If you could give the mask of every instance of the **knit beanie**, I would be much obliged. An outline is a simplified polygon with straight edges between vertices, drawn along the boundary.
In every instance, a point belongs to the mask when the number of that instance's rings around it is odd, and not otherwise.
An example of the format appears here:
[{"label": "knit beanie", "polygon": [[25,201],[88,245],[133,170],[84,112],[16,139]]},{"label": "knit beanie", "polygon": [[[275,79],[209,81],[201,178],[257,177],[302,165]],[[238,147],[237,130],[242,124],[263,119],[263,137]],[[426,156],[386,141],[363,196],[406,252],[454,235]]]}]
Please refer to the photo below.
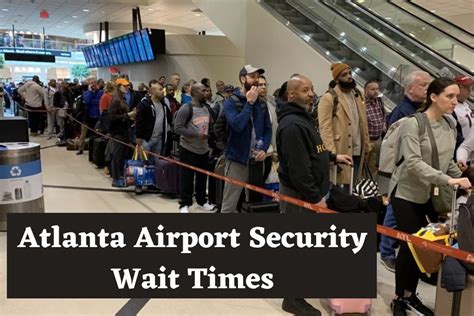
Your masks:
[{"label": "knit beanie", "polygon": [[346,69],[350,68],[350,66],[344,63],[334,63],[336,64],[332,64],[330,70],[331,68],[333,79],[336,80],[342,72]]}]

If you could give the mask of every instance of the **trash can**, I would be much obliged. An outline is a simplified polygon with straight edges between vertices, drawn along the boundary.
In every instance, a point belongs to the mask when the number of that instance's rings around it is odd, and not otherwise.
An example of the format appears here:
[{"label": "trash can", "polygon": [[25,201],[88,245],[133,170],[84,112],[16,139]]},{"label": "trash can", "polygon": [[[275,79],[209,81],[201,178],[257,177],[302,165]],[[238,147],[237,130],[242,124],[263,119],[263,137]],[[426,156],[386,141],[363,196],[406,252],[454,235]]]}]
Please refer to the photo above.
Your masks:
[{"label": "trash can", "polygon": [[40,145],[35,143],[0,143],[0,231],[6,231],[7,227],[7,213],[44,213],[44,206],[42,176],[41,172]]}]

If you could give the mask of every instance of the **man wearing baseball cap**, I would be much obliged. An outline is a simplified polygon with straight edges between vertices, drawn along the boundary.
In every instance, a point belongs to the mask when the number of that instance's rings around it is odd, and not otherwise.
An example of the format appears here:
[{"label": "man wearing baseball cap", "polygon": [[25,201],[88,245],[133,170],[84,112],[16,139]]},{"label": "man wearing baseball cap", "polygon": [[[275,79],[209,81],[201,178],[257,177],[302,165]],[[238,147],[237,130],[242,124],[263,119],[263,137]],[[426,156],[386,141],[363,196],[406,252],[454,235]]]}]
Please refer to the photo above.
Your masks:
[{"label": "man wearing baseball cap", "polygon": [[[245,182],[248,180],[249,166],[250,161],[258,163],[264,161],[271,141],[272,133],[272,126],[269,117],[268,111],[265,103],[259,100],[259,91],[258,84],[259,76],[265,72],[263,69],[249,65],[245,65],[239,72],[240,89],[236,89],[230,98],[224,102],[224,111],[227,129],[225,142],[226,176]],[[238,202],[242,191],[242,187],[225,182],[222,207],[222,213],[229,213],[236,212]]]},{"label": "man wearing baseball cap", "polygon": [[[362,93],[357,89],[356,84],[352,76],[352,70],[350,66],[344,63],[336,63],[331,65],[332,77],[337,83],[333,93],[329,92],[324,94],[318,106],[318,115],[320,134],[327,149],[334,154],[342,154],[351,156],[354,163],[354,176],[356,180],[361,177],[363,167],[363,163],[370,151],[370,140],[368,134],[368,129],[366,107],[364,102]],[[350,166],[342,166],[337,177],[337,184],[349,185],[351,180],[351,173]]]},{"label": "man wearing baseball cap", "polygon": [[469,105],[466,101],[471,93],[471,87],[474,83],[473,79],[466,76],[461,75],[454,78],[458,85],[459,85],[460,91],[459,95],[457,96],[458,102],[457,106],[455,108],[455,113],[458,121],[462,129],[462,135],[464,139],[468,138],[472,125],[473,127],[474,120],[472,116],[472,112]]}]

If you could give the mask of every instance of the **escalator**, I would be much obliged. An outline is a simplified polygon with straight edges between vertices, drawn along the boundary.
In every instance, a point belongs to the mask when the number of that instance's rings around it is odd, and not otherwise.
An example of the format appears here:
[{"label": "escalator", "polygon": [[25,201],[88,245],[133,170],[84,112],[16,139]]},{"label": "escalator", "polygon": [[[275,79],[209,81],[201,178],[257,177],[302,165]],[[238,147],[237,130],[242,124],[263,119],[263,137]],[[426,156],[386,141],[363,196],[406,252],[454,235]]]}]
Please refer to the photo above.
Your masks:
[{"label": "escalator", "polygon": [[[465,44],[471,49],[474,49],[474,34],[444,18],[435,13],[435,10],[430,10],[417,4],[413,1],[399,0],[387,0],[391,5],[395,6],[406,14],[411,15],[415,23],[421,20],[422,22],[427,24],[434,29],[445,34],[453,39]],[[472,11],[472,6],[470,7],[468,2],[466,2],[466,12]],[[392,18],[395,21],[399,19],[398,14]]]},{"label": "escalator", "polygon": [[[360,1],[331,0],[323,2],[337,10],[343,10],[349,19],[359,18],[361,22],[373,27],[397,43],[403,44],[407,49],[416,54],[418,58],[425,60],[439,69],[447,67],[453,75],[461,75],[472,76],[474,72],[474,57],[472,53],[474,41],[473,37],[458,28],[438,20],[424,12],[414,11],[418,14],[407,11],[407,2],[395,0],[391,1],[374,0]],[[443,29],[433,25],[431,21],[437,22]],[[417,10],[415,6],[411,9]]]},{"label": "escalator", "polygon": [[390,108],[399,103],[403,95],[403,80],[409,72],[420,69],[426,71],[435,77],[447,69],[454,74],[470,75],[457,64],[443,58],[428,49],[421,49],[417,42],[401,32],[372,17],[349,1],[335,0],[259,0],[260,4],[331,62],[346,62],[353,68],[354,78],[362,86],[367,80],[376,79],[381,82],[380,86]]},{"label": "escalator", "polygon": [[345,62],[352,67],[354,78],[358,84],[363,86],[367,80],[375,79],[379,81],[381,89],[384,95],[384,101],[389,111],[403,98],[402,78],[411,71],[417,69],[423,69],[422,65],[411,62],[395,51],[390,47],[385,45],[362,30],[355,27],[343,17],[338,15],[318,1],[284,0],[259,0],[260,5],[323,56],[331,62]]}]

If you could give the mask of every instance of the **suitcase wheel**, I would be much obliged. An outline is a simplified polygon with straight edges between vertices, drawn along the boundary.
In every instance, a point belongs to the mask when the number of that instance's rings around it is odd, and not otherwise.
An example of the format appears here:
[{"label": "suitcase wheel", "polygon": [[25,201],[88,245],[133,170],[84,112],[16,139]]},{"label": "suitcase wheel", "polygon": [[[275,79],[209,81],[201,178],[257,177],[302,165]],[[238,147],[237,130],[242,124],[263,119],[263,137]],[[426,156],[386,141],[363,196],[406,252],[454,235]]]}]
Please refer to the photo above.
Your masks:
[{"label": "suitcase wheel", "polygon": [[143,188],[140,186],[135,186],[135,194],[137,195],[141,195],[143,192]]}]

